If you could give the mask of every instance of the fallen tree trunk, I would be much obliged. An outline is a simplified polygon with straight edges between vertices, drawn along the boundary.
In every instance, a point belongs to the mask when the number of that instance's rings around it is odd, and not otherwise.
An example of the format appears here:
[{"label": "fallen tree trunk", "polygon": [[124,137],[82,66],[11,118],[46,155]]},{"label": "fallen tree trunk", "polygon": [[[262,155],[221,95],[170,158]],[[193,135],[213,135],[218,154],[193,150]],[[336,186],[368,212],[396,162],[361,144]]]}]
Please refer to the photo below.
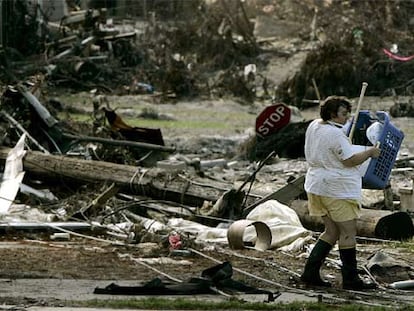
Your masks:
[{"label": "fallen tree trunk", "polygon": [[[205,201],[215,202],[225,191],[229,190],[227,185],[220,184],[214,181],[209,181],[210,185],[205,185],[195,182],[181,174],[177,172],[164,170],[157,168],[151,169],[133,166],[100,161],[87,160],[66,156],[46,154],[36,151],[27,151],[23,161],[23,167],[26,172],[26,176],[32,176],[47,181],[73,181],[79,183],[98,183],[103,182],[114,183],[119,187],[122,192],[150,197],[155,199],[172,201],[191,206],[201,207]],[[5,161],[10,150],[9,148],[2,147],[0,150],[0,160]]]},{"label": "fallen tree trunk", "polygon": [[[381,239],[402,240],[410,238],[414,235],[414,226],[411,218],[407,212],[397,212],[386,210],[378,210],[366,209],[362,208],[360,217],[357,222],[357,236],[379,238]],[[323,231],[323,223],[321,217],[310,216],[308,211],[307,204],[308,202],[304,200],[296,200],[289,206],[296,211],[304,227],[310,230],[317,231]]]}]

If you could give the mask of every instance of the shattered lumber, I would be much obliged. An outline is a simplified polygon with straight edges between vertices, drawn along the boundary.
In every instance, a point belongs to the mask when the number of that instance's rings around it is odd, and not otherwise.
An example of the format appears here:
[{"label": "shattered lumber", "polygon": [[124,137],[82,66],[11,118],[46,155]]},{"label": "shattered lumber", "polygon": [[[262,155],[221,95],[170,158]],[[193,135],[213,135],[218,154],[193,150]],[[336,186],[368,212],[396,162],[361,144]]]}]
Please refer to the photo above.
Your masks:
[{"label": "shattered lumber", "polygon": [[[181,178],[170,171],[165,171],[157,168],[151,169],[102,161],[97,161],[87,160],[58,155],[49,155],[36,151],[28,151],[23,159],[23,165],[26,176],[29,175],[42,178],[48,181],[65,179],[67,181],[74,181],[84,183],[97,183],[102,182],[115,183],[120,189],[120,191],[127,193],[147,196],[155,199],[172,201],[187,205],[201,207],[205,201],[214,202],[222,195],[224,191],[211,187],[207,188],[191,182],[191,180]],[[4,163],[11,148],[0,147],[0,160]]]},{"label": "shattered lumber", "polygon": [[50,154],[50,152],[43,147],[40,143],[38,143],[36,139],[32,137],[28,131],[16,120],[9,114],[5,111],[0,111],[0,113],[4,115],[9,121],[12,125],[16,127],[20,132],[24,133],[29,140],[36,145],[39,149],[40,150],[47,154]]},{"label": "shattered lumber", "polygon": [[[414,235],[414,226],[411,218],[409,214],[405,212],[382,210],[366,209],[362,208],[360,217],[357,221],[357,236],[396,240],[402,240],[410,238]],[[307,204],[308,202],[304,200],[294,200],[290,207],[295,210],[305,228],[315,231],[323,231],[323,223],[320,217],[310,216],[308,211]]]},{"label": "shattered lumber", "polygon": [[125,33],[115,35],[111,35],[103,37],[103,40],[111,40],[122,39],[135,37],[137,34],[136,30],[131,32]]},{"label": "shattered lumber", "polygon": [[62,18],[61,25],[65,26],[73,24],[80,23],[84,22],[87,18],[94,19],[95,19],[101,16],[101,12],[98,10],[94,10],[90,11],[86,10],[82,10],[84,11],[74,12],[77,13],[70,16],[66,16],[63,20]]}]

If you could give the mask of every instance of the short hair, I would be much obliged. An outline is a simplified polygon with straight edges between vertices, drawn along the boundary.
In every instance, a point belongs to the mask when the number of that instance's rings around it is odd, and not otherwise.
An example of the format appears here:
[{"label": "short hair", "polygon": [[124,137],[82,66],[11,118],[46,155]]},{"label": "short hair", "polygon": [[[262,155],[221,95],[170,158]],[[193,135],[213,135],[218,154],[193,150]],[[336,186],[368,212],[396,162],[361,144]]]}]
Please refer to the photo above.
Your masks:
[{"label": "short hair", "polygon": [[327,97],[321,104],[320,107],[320,117],[325,121],[331,120],[332,116],[337,116],[338,110],[341,106],[345,108],[349,112],[351,112],[352,105],[348,98],[347,98],[343,96],[338,96],[335,95]]}]

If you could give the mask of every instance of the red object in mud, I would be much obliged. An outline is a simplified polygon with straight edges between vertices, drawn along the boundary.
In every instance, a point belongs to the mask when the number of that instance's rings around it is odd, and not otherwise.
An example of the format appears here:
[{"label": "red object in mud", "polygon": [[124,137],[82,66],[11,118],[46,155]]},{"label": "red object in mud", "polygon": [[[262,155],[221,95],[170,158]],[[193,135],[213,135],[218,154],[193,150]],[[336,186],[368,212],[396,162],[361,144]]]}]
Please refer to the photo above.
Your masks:
[{"label": "red object in mud", "polygon": [[282,103],[278,103],[265,108],[256,119],[256,131],[257,135],[263,137],[267,136],[276,132],[288,124],[289,124],[291,116],[291,109],[286,105]]},{"label": "red object in mud", "polygon": [[179,234],[175,233],[175,234],[170,235],[168,239],[169,239],[170,246],[170,250],[177,249],[181,248],[182,244],[181,238]]}]

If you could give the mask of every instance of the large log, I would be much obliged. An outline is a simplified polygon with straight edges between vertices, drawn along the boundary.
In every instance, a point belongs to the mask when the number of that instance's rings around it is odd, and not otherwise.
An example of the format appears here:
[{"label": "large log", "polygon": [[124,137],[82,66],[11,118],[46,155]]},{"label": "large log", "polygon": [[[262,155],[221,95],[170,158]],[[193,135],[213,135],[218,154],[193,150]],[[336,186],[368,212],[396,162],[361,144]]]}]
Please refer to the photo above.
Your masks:
[{"label": "large log", "polygon": [[[409,214],[405,212],[396,212],[388,210],[380,210],[366,209],[362,208],[360,217],[357,222],[357,236],[385,239],[400,240],[411,238],[414,234],[414,226],[411,218]],[[308,211],[307,204],[308,202],[304,200],[294,200],[290,206],[291,208],[295,210],[305,228],[315,231],[323,231],[323,223],[321,217],[310,216]]]},{"label": "large log", "polygon": [[[26,176],[40,178],[46,181],[73,181],[77,183],[98,183],[103,182],[114,183],[125,193],[148,196],[155,199],[172,201],[192,206],[201,207],[205,201],[215,202],[219,198],[228,190],[224,185],[213,181],[209,181],[210,185],[204,185],[196,182],[176,172],[163,170],[156,168],[151,169],[102,161],[87,160],[66,156],[46,154],[36,151],[27,151],[23,161],[23,167],[26,172]],[[10,148],[0,147],[0,159],[4,162],[10,150]]]}]

